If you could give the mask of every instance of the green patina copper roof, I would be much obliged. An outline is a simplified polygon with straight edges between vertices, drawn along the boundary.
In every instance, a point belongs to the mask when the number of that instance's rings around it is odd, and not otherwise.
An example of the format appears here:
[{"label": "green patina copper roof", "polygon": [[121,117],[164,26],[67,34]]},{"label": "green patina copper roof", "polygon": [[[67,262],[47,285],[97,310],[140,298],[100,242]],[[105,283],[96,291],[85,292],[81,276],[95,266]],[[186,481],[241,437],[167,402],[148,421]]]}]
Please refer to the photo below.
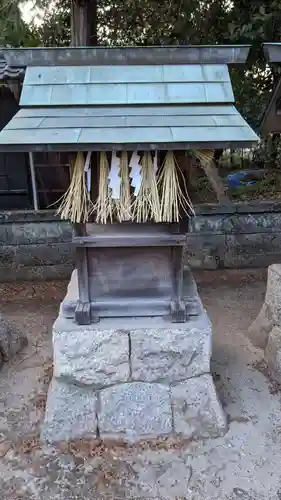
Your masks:
[{"label": "green patina copper roof", "polygon": [[162,149],[213,148],[250,145],[259,139],[234,107],[234,99],[227,64],[166,64],[104,65],[56,66],[37,66],[27,67],[20,103],[21,109],[0,134],[0,149],[26,150],[55,149],[61,150],[110,149],[142,149],[153,148]]}]

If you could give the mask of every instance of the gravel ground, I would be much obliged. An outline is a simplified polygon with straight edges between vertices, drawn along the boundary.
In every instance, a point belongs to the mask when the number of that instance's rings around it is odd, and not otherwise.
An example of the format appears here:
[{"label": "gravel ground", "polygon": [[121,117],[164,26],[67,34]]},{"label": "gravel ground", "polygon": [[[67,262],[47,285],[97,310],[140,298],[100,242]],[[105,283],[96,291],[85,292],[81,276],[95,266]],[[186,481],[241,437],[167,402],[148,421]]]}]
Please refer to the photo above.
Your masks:
[{"label": "gravel ground", "polygon": [[215,440],[171,443],[166,441],[152,445],[144,443],[137,447],[127,447],[110,443],[83,441],[67,444],[63,443],[58,447],[41,447],[38,437],[46,400],[46,394],[52,371],[51,328],[66,288],[66,283],[0,285],[1,306],[4,312],[25,330],[30,344],[15,361],[4,366],[0,376],[0,500],[51,500],[135,499],[240,500],[281,500],[281,445],[280,388],[270,381],[260,353],[251,346],[244,334],[262,305],[266,283],[265,271],[250,272],[196,273],[203,302],[210,315],[214,327],[213,374],[221,400],[229,417],[230,427],[226,436]]}]

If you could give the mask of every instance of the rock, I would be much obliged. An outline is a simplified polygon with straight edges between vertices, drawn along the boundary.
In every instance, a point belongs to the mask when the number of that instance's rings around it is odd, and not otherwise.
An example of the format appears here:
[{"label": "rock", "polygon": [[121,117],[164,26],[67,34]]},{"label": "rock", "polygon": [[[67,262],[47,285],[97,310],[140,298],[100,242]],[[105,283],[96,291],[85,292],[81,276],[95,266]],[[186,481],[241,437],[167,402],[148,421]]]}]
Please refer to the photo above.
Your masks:
[{"label": "rock", "polygon": [[134,490],[134,484],[130,493],[133,498],[139,498],[140,487],[143,495],[148,499],[180,499],[187,492],[190,480],[192,476],[192,468],[176,450],[171,451],[163,450],[147,450],[139,451],[137,459],[130,463],[130,466],[133,470],[135,475],[138,479],[138,489]]},{"label": "rock", "polygon": [[269,335],[267,346],[265,352],[265,359],[268,365],[269,370],[271,375],[273,379],[279,383],[281,383],[281,326],[274,326]]},{"label": "rock", "polygon": [[11,323],[0,313],[0,348],[1,356],[2,360],[7,361],[15,356],[19,352],[27,345],[27,340],[26,336],[22,333],[18,327]]},{"label": "rock", "polygon": [[73,385],[69,385],[53,379],[49,388],[45,418],[41,432],[41,439],[46,442],[52,443],[61,441],[65,441],[82,438],[97,438],[97,422],[96,418],[97,404],[97,398],[94,390],[87,388],[83,388]]},{"label": "rock", "polygon": [[151,382],[157,381],[168,383],[172,383],[190,378],[210,371],[210,366],[212,335],[211,325],[205,313],[200,320],[194,320],[182,325],[172,325],[168,328],[150,329],[143,328],[130,333],[131,341],[131,352],[132,378],[135,380]]},{"label": "rock", "polygon": [[248,492],[241,488],[234,488],[232,493],[231,500],[258,500],[257,494],[252,492],[253,491]]},{"label": "rock", "polygon": [[172,430],[172,414],[170,400],[169,387],[159,384],[154,384],[133,382],[131,383],[117,385],[100,391],[100,410],[98,417],[100,436],[103,438],[123,438],[127,441],[134,442],[143,439],[162,437],[171,434]]},{"label": "rock", "polygon": [[276,324],[281,323],[281,264],[275,264],[270,266],[269,266],[268,270],[267,287],[265,299],[265,304],[267,304],[272,314],[272,318],[275,325]]},{"label": "rock", "polygon": [[[78,382],[79,384],[92,385],[96,387],[102,387],[110,385],[117,382],[122,382],[127,381],[130,373],[129,362],[129,338],[126,332],[119,330],[98,329],[100,327],[91,325],[90,328],[75,328],[63,331],[54,329],[53,335],[54,357],[54,375],[57,379],[62,378],[69,382]],[[69,319],[64,321],[70,323]]]},{"label": "rock", "polygon": [[264,349],[267,345],[269,333],[275,325],[281,324],[281,264],[275,264],[268,267],[268,271],[267,286],[265,300],[261,310],[259,314],[248,330],[248,336],[255,346]]},{"label": "rock", "polygon": [[257,348],[265,349],[266,345],[267,345],[269,333],[273,326],[273,320],[271,311],[269,305],[264,303],[261,310],[259,314],[252,324],[248,330],[248,336],[254,346],[259,347]]},{"label": "rock", "polygon": [[211,375],[203,375],[180,383],[171,387],[171,394],[173,413],[174,427],[175,433],[187,438],[197,438],[218,437],[224,435],[227,430],[227,420],[217,396]]}]

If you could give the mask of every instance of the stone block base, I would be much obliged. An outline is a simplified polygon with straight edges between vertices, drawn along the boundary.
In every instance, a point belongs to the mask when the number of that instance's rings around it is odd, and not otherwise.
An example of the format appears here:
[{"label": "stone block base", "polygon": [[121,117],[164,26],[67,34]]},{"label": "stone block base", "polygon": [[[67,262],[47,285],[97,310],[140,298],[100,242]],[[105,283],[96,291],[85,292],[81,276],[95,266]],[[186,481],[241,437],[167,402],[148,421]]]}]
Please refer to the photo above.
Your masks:
[{"label": "stone block base", "polygon": [[218,437],[225,434],[227,430],[227,424],[225,415],[218,400],[211,375],[202,375],[173,386],[155,383],[137,382],[131,382],[112,386],[97,392],[92,389],[65,383],[54,379],[49,390],[45,419],[41,433],[41,438],[45,441],[51,443],[84,438],[120,440],[130,443],[134,443],[143,440],[178,437],[191,439],[196,438]]},{"label": "stone block base", "polygon": [[224,434],[227,429],[226,418],[217,397],[210,370],[212,330],[210,322],[201,304],[200,315],[184,324],[174,324],[162,318],[125,318],[103,319],[99,323],[86,326],[76,325],[72,319],[66,319],[61,314],[54,324],[53,333],[54,359],[54,378],[49,391],[45,420],[42,430],[42,438],[49,442],[91,437],[96,438],[123,440],[132,443],[142,440],[181,436],[185,438],[215,437]]}]

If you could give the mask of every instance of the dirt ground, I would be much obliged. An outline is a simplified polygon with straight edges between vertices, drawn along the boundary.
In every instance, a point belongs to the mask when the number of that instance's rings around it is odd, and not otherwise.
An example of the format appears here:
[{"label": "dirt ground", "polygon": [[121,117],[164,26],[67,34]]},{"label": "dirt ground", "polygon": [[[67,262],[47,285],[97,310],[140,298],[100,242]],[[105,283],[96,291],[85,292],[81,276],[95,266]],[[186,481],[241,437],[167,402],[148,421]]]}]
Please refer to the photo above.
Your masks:
[{"label": "dirt ground", "polygon": [[195,442],[161,443],[150,447],[145,443],[137,447],[114,446],[110,443],[90,442],[62,443],[59,447],[41,446],[38,438],[46,399],[46,394],[52,371],[51,328],[66,288],[66,283],[0,285],[1,307],[9,317],[25,330],[30,343],[17,359],[3,367],[0,377],[0,500],[47,500],[144,499],[231,500],[281,500],[281,389],[270,381],[261,354],[250,345],[244,334],[262,305],[266,284],[266,271],[248,272],[198,272],[196,276],[203,302],[213,322],[214,336],[212,371],[222,403],[229,417],[229,431],[224,438]]}]

